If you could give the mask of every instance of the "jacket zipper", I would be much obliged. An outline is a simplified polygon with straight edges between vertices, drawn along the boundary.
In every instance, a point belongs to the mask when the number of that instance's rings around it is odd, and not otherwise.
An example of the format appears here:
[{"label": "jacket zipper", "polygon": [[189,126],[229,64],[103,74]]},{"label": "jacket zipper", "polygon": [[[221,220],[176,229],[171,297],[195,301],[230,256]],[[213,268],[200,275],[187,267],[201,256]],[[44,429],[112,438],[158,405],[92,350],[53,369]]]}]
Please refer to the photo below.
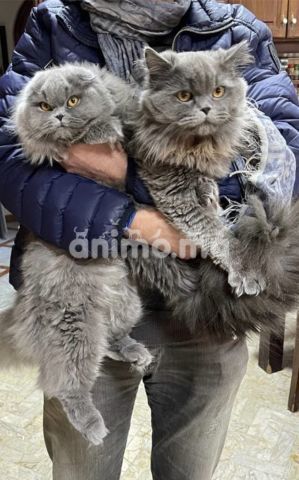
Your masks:
[{"label": "jacket zipper", "polygon": [[54,59],[52,59],[42,68],[45,70],[46,70],[54,65],[55,65],[55,63]]},{"label": "jacket zipper", "polygon": [[176,44],[176,42],[181,33],[187,32],[191,33],[195,33],[198,35],[209,35],[221,32],[227,29],[235,23],[233,19],[230,19],[228,22],[220,27],[214,29],[201,31],[196,28],[190,27],[185,27],[180,30],[175,36],[172,43],[172,50],[175,50]]}]

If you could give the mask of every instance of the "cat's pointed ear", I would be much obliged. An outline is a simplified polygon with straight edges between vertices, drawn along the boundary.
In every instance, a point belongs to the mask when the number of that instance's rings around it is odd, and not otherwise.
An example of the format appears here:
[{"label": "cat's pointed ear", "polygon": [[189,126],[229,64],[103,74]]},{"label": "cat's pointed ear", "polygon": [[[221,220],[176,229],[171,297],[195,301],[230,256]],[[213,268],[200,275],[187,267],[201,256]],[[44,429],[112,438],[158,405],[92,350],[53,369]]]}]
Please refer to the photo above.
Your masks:
[{"label": "cat's pointed ear", "polygon": [[166,71],[170,71],[172,67],[172,63],[165,58],[150,47],[146,47],[144,51],[145,63],[149,72],[151,76],[161,74],[161,73]]},{"label": "cat's pointed ear", "polygon": [[233,46],[227,50],[221,50],[220,57],[221,63],[228,69],[232,71],[237,72],[243,67],[248,65],[254,62],[254,58],[250,51],[249,45],[247,41],[242,42],[237,44]]}]

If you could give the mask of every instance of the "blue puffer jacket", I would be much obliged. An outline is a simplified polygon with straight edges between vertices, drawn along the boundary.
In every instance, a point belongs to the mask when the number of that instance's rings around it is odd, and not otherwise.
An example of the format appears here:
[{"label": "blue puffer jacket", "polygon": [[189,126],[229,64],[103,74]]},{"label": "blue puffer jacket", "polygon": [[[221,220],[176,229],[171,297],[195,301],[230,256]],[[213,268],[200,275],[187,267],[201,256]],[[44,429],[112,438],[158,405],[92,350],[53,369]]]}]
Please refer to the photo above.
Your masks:
[{"label": "blue puffer jacket", "polygon": [[[90,239],[99,237],[117,226],[120,236],[135,207],[130,196],[76,175],[66,173],[58,167],[52,168],[43,167],[36,169],[25,163],[21,148],[6,131],[3,125],[18,92],[35,72],[50,65],[83,60],[104,64],[95,33],[91,30],[88,14],[81,9],[79,3],[71,3],[66,0],[49,0],[33,10],[25,33],[21,38],[13,55],[12,64],[0,82],[0,201],[20,220],[21,224],[45,240],[66,249],[73,238],[75,227],[83,230],[88,226]],[[237,5],[222,5],[212,0],[194,0],[173,42],[173,48],[180,51],[211,49],[222,47],[226,48],[244,39],[248,40],[255,55],[256,65],[246,70],[246,78],[250,86],[249,94],[263,111],[273,120],[299,161],[299,106],[294,88],[286,73],[280,71],[280,67],[269,29],[244,7]],[[128,192],[141,202],[147,202],[146,192],[132,164],[128,174]],[[240,186],[236,176],[221,182],[221,195],[234,199],[240,199]],[[296,185],[298,192],[299,180]]]}]

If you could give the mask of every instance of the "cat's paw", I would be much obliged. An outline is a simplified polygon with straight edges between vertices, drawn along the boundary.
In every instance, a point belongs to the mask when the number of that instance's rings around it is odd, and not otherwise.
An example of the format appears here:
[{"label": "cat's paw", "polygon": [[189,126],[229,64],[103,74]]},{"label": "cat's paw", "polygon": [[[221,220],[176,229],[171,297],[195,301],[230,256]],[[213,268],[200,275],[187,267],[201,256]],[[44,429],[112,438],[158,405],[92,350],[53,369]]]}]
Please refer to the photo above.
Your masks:
[{"label": "cat's paw", "polygon": [[90,443],[96,446],[102,445],[104,439],[110,431],[106,427],[103,419],[100,413],[94,413],[80,430],[84,438]]},{"label": "cat's paw", "polygon": [[228,280],[229,284],[233,289],[234,293],[239,297],[245,294],[252,296],[256,296],[263,292],[266,288],[266,284],[265,280],[262,275],[254,272],[246,273],[241,273],[233,271],[229,273]]},{"label": "cat's paw", "polygon": [[131,344],[122,348],[121,353],[123,357],[127,362],[131,363],[133,369],[137,371],[141,374],[144,375],[149,367],[153,360],[153,357],[146,347],[140,343]]},{"label": "cat's paw", "polygon": [[199,204],[204,207],[214,209],[217,211],[219,207],[219,190],[217,185],[215,181],[210,179],[206,177],[201,177],[199,184],[197,186],[196,192],[198,199]]}]

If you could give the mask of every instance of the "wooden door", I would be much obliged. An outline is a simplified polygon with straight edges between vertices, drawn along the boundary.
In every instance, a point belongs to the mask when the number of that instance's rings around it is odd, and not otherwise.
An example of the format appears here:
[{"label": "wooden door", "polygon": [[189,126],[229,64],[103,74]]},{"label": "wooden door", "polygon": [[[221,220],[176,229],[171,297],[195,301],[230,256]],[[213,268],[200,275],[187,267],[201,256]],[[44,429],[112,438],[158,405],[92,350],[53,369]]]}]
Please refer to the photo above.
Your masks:
[{"label": "wooden door", "polygon": [[[257,17],[268,25],[272,31],[274,37],[279,38],[284,38],[287,36],[288,14],[288,8],[289,0],[238,0],[232,1],[230,0],[230,3],[239,3],[243,5],[254,13]],[[294,5],[299,4],[299,0],[290,0]],[[298,11],[299,7],[296,7],[296,10],[299,17]]]},{"label": "wooden door", "polygon": [[289,0],[288,25],[288,30],[287,37],[290,38],[298,38],[299,36],[299,0]]}]

